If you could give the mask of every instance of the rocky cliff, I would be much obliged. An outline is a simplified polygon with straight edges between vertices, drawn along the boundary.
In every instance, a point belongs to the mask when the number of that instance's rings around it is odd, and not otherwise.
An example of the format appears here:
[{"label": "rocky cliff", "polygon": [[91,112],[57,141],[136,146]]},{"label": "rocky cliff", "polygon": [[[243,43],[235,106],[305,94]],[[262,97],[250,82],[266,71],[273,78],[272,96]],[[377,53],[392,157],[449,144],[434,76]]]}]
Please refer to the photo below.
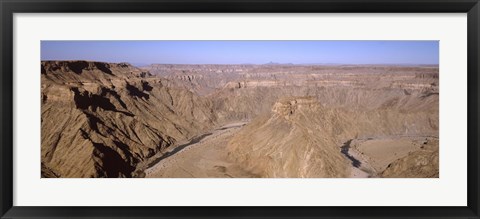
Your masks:
[{"label": "rocky cliff", "polygon": [[184,89],[169,87],[169,81],[158,77],[153,77],[147,72],[134,67],[126,63],[111,63],[80,61],[47,61],[41,63],[42,99],[41,112],[42,150],[42,177],[56,176],[61,177],[131,177],[137,163],[180,141],[190,138],[213,126],[215,121],[210,102]]},{"label": "rocky cliff", "polygon": [[[270,115],[258,116],[232,139],[229,144],[231,158],[242,164],[247,170],[263,177],[348,177],[351,170],[349,162],[341,153],[340,147],[343,143],[356,138],[387,138],[393,136],[438,136],[438,108],[434,107],[439,105],[435,97],[421,98],[425,94],[417,93],[413,99],[406,97],[395,99],[403,104],[392,104],[390,99],[383,99],[384,103],[372,110],[353,110],[348,108],[334,107],[322,104],[318,101],[318,97],[299,97],[281,98],[273,105]],[[422,169],[429,169],[432,174],[438,173],[438,162],[427,162],[423,165],[413,167],[414,163],[407,161],[398,161],[383,175],[390,177],[399,171],[391,171],[395,168],[407,172],[413,168]],[[431,151],[415,152],[412,156],[438,156],[438,143],[436,152],[433,148]],[[413,171],[409,174],[402,174],[409,177],[422,177],[426,174]],[[405,110],[408,105],[416,106],[410,110]],[[411,103],[415,99],[418,105]],[[403,160],[416,159],[411,157]]]},{"label": "rocky cliff", "polygon": [[[207,140],[220,148],[224,149],[227,141],[228,162],[254,176],[269,177],[351,177],[351,162],[340,147],[353,139],[390,139],[388,143],[400,138],[427,136],[438,141],[417,151],[405,151],[406,156],[394,161],[374,176],[395,177],[438,177],[438,162],[423,162],[430,159],[438,160],[439,100],[438,67],[432,66],[411,67],[399,66],[328,66],[306,65],[153,65],[143,68],[137,68],[127,63],[113,63],[82,61],[41,61],[42,141],[42,177],[141,177],[141,170],[160,158],[176,156],[194,140],[220,130],[225,125],[249,123],[244,127],[239,127],[220,142],[213,136]],[[206,155],[196,154],[199,163],[203,165]],[[210,151],[198,149],[199,153]]]}]

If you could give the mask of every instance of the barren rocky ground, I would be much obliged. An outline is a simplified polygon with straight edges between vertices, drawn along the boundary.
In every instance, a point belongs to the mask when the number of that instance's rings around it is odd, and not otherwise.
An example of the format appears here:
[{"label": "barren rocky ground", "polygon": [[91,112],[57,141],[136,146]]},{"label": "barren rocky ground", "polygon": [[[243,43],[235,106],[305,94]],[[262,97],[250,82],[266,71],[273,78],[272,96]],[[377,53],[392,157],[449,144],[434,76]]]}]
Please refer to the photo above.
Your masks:
[{"label": "barren rocky ground", "polygon": [[439,85],[437,66],[390,66],[368,65],[353,66],[287,65],[152,65],[140,68],[124,63],[111,63],[80,61],[46,61],[41,63],[42,85],[42,177],[263,177],[438,177],[439,129]]},{"label": "barren rocky ground", "polygon": [[151,167],[145,170],[146,177],[156,178],[160,177],[175,178],[189,178],[193,177],[198,178],[219,177],[228,178],[236,178],[257,177],[257,176],[245,170],[238,164],[228,159],[228,152],[226,149],[228,142],[238,130],[242,128],[245,123],[233,123],[216,129],[197,142],[190,142],[175,148],[181,148],[178,150],[173,149],[169,151],[171,155],[161,160]]}]

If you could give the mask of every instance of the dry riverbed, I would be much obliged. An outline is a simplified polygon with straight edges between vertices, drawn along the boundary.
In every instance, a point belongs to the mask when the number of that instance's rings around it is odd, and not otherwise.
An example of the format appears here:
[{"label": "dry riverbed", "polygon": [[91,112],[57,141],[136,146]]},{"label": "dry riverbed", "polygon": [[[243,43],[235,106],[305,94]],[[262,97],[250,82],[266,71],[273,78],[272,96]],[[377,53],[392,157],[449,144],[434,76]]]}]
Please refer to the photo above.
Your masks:
[{"label": "dry riverbed", "polygon": [[[245,170],[234,162],[228,159],[228,153],[226,148],[231,138],[247,123],[243,122],[239,122],[226,125],[211,132],[198,136],[183,144],[170,149],[155,159],[145,168],[144,177],[151,178],[246,178],[259,177]],[[422,150],[426,145],[434,143],[438,148],[438,139],[430,137],[416,136],[390,136],[390,137],[355,139],[347,141],[341,146],[341,152],[351,163],[350,178],[371,178],[382,177],[382,172],[394,162],[405,157],[414,152]]]},{"label": "dry riverbed", "polygon": [[404,158],[414,152],[422,150],[428,144],[434,144],[434,147],[438,147],[438,138],[427,136],[428,137],[420,136],[394,136],[392,137],[357,139],[353,139],[346,142],[344,144],[341,148],[341,152],[351,161],[351,173],[350,177],[355,178],[361,178],[380,177],[381,174],[389,165],[398,160]]},{"label": "dry riverbed", "polygon": [[176,147],[165,153],[163,157],[144,171],[147,178],[234,178],[257,177],[244,170],[240,166],[228,160],[226,147],[232,136],[246,124],[243,122],[240,123],[233,123],[222,127],[211,132],[198,137],[188,143]]}]

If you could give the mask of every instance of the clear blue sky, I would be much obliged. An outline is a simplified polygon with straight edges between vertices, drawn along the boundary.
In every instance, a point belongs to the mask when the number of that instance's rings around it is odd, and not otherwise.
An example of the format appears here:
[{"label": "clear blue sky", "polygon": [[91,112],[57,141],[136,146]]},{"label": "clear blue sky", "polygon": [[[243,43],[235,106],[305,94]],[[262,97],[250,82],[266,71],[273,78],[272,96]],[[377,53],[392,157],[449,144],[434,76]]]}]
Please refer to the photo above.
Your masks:
[{"label": "clear blue sky", "polygon": [[263,64],[268,62],[302,64],[429,64],[439,64],[439,41],[41,41],[41,60],[83,60],[113,62],[128,62],[135,65],[144,65],[156,63],[183,64]]}]

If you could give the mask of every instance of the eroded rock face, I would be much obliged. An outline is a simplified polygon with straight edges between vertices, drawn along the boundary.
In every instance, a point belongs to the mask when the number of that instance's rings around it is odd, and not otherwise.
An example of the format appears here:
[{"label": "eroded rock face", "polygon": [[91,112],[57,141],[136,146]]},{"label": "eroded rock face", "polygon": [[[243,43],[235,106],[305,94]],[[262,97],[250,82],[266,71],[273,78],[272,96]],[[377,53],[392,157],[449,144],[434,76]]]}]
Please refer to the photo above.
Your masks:
[{"label": "eroded rock face", "polygon": [[325,110],[313,97],[289,97],[281,100],[274,104],[271,117],[261,117],[256,119],[239,132],[230,142],[229,147],[231,157],[244,165],[249,170],[263,177],[347,177],[348,173],[348,165],[347,161],[341,154],[334,142],[332,138],[324,138],[327,134],[325,129],[319,124],[319,117],[323,117]]},{"label": "eroded rock face", "polygon": [[[350,172],[350,166],[345,156],[341,154],[340,145],[350,139],[361,138],[397,136],[410,135],[438,135],[438,123],[432,126],[431,121],[438,121],[438,114],[427,112],[412,112],[408,113],[393,109],[388,110],[380,109],[369,111],[355,111],[339,108],[330,108],[322,106],[315,97],[291,97],[281,99],[273,105],[271,116],[259,116],[238,133],[229,143],[230,156],[243,165],[247,169],[263,177],[348,177]],[[411,161],[397,161],[403,164],[393,164],[391,169],[401,165],[402,171],[407,172],[415,167],[403,163]],[[438,156],[438,151],[417,152],[426,156]],[[424,164],[432,168],[438,167],[438,162]],[[410,177],[419,175],[418,170],[416,175],[412,173],[403,175]],[[394,175],[387,170],[384,175],[389,177]],[[427,173],[435,173],[434,168]],[[417,157],[412,159],[418,159],[420,155],[411,155]],[[401,174],[395,169],[393,173]]]},{"label": "eroded rock face", "polygon": [[[140,69],[125,63],[110,63],[79,61],[49,61],[41,63],[42,85],[42,177],[136,177],[136,167],[143,165],[154,155],[162,155],[166,148],[173,147],[194,137],[210,132],[216,127],[237,122],[250,123],[232,137],[228,145],[229,158],[253,175],[263,177],[348,177],[350,173],[350,162],[341,152],[340,146],[353,139],[384,138],[391,136],[433,136],[438,138],[439,121],[438,114],[439,100],[438,67],[366,66],[255,65],[153,65]],[[412,153],[394,162],[378,176],[391,177],[438,176],[438,163],[432,162],[427,164],[419,161],[438,158],[438,147]]]},{"label": "eroded rock face", "polygon": [[42,171],[43,177],[59,176],[64,177],[131,177],[137,163],[157,153],[179,141],[190,138],[213,126],[215,118],[211,111],[212,104],[207,100],[203,99],[188,91],[164,86],[163,79],[148,77],[148,73],[125,63],[121,64],[79,61],[67,61],[63,62],[42,62],[42,147]]},{"label": "eroded rock face", "polygon": [[438,140],[431,140],[424,142],[420,150],[409,153],[408,155],[393,162],[382,172],[381,176],[388,178],[439,178],[439,144]]}]

